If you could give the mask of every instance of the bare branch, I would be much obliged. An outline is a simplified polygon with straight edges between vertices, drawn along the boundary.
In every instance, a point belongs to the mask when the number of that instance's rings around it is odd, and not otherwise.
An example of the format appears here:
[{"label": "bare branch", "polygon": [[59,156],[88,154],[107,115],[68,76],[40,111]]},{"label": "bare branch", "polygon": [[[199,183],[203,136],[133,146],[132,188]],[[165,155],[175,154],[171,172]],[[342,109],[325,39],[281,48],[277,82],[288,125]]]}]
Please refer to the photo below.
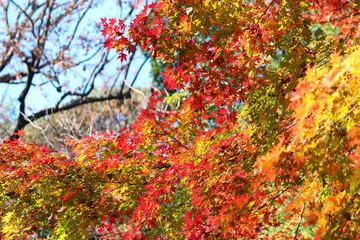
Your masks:
[{"label": "bare branch", "polygon": [[[94,97],[80,98],[72,101],[59,107],[48,108],[40,111],[32,115],[28,116],[26,116],[26,119],[22,116],[23,121],[18,121],[18,123],[15,129],[14,128],[14,133],[16,133],[20,130],[22,129],[32,121],[34,121],[46,116],[67,110],[72,109],[76,107],[91,103],[107,101],[108,100],[123,100],[131,97],[130,91],[129,91],[124,94],[112,95],[111,95],[100,97]],[[16,135],[17,134],[13,134],[11,139],[15,139],[19,137]]]},{"label": "bare branch", "polygon": [[16,80],[18,80],[23,77],[27,76],[27,73],[23,72],[19,72],[15,74],[7,74],[0,76],[0,83],[8,83],[10,84],[17,83]]},{"label": "bare branch", "polygon": [[76,35],[80,24],[88,12],[91,7],[93,3],[93,0],[91,0],[83,13],[78,20],[76,24],[73,32],[69,40],[68,41],[68,45],[67,45],[63,48],[63,52],[64,51],[68,50],[70,46],[73,42],[75,35]]},{"label": "bare branch", "polygon": [[137,79],[142,69],[148,60],[149,58],[149,57],[148,55],[140,66],[132,82],[131,81],[131,86],[133,86]]}]

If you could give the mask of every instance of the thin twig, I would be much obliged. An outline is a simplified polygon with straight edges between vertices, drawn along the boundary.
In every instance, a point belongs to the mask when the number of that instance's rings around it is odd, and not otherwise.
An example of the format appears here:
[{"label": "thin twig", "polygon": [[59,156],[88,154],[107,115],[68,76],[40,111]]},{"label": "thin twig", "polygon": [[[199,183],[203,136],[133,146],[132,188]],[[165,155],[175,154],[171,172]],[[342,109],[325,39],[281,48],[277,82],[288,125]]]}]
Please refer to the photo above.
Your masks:
[{"label": "thin twig", "polygon": [[295,233],[294,240],[297,240],[297,236],[300,228],[300,226],[302,222],[305,208],[306,204],[305,202],[303,205],[303,208],[301,213],[300,220],[297,226]]},{"label": "thin twig", "polygon": [[337,18],[332,19],[324,21],[321,21],[320,24],[324,24],[325,23],[338,21],[351,17],[355,16],[360,15],[360,12],[359,12],[357,13],[356,13],[344,16]]}]

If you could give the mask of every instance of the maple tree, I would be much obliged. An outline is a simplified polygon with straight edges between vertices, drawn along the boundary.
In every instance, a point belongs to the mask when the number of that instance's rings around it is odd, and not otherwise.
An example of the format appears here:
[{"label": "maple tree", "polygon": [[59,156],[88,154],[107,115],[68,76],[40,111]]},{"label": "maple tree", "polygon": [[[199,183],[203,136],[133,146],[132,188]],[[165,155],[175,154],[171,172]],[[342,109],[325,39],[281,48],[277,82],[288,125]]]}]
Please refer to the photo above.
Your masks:
[{"label": "maple tree", "polygon": [[[359,1],[280,1],[186,0],[162,0],[145,7],[127,27],[122,20],[102,19],[103,33],[107,38],[105,46],[116,50],[122,60],[139,46],[166,66],[161,75],[165,87],[173,92],[168,96],[156,91],[150,99],[148,106],[129,127],[119,132],[104,131],[69,143],[73,146],[73,157],[69,158],[20,139],[1,143],[1,232],[5,239],[24,238],[37,231],[46,230],[55,239],[85,239],[95,231],[105,239],[358,239],[360,227],[360,167],[359,153],[360,149],[359,112],[360,94]],[[160,108],[164,102],[173,104],[171,108]]]}]

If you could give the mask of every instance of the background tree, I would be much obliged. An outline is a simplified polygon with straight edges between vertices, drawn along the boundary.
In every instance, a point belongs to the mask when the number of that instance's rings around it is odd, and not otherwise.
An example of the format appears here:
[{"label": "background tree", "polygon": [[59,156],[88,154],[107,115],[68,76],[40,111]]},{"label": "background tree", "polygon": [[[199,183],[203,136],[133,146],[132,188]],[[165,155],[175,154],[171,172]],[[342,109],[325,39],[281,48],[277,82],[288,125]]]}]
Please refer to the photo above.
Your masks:
[{"label": "background tree", "polygon": [[72,147],[67,144],[69,140],[78,140],[95,132],[102,132],[107,130],[118,131],[126,127],[135,120],[140,110],[146,108],[148,101],[149,94],[149,89],[132,88],[136,90],[131,92],[131,98],[125,99],[123,101],[115,100],[111,100],[88,104],[83,105],[66,111],[59,112],[32,122],[25,127],[26,136],[23,137],[28,141],[35,142],[70,155]]},{"label": "background tree", "polygon": [[[78,0],[74,1],[57,1],[53,0],[41,1],[34,0],[26,1],[7,0],[0,2],[1,25],[0,42],[2,46],[0,53],[0,86],[2,95],[7,90],[6,104],[18,110],[11,112],[17,115],[16,119],[12,116],[8,121],[15,124],[12,129],[6,128],[6,135],[15,133],[36,120],[52,114],[71,109],[89,103],[113,100],[123,101],[131,97],[130,88],[134,85],[145,62],[145,57],[141,58],[142,54],[132,54],[127,62],[120,64],[116,59],[116,55],[111,51],[105,51],[102,47],[102,40],[99,36],[99,20],[102,16],[97,13],[100,9],[118,9],[118,16],[127,19],[132,17],[136,3],[131,1],[124,3],[117,1]],[[99,94],[95,89],[105,84],[109,86]],[[111,65],[111,71],[107,67]]]}]

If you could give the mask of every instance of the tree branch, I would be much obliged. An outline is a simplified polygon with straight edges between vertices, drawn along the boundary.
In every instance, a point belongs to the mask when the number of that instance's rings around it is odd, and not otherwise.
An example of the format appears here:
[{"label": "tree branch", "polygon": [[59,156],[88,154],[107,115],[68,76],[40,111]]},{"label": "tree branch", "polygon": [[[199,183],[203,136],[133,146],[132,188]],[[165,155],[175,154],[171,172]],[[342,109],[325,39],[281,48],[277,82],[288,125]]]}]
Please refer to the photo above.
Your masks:
[{"label": "tree branch", "polygon": [[20,130],[21,130],[31,122],[39,119],[51,114],[53,114],[67,110],[72,109],[76,107],[91,103],[108,101],[109,100],[122,100],[131,98],[131,94],[130,90],[125,93],[119,93],[116,95],[110,95],[102,97],[94,97],[80,98],[72,101],[59,107],[54,107],[45,109],[38,112],[34,114],[26,116],[26,120],[24,116],[22,116],[23,121],[19,121],[11,137],[11,139],[16,139],[19,137],[15,134]]},{"label": "tree branch", "polygon": [[23,72],[18,72],[15,74],[7,74],[0,76],[0,83],[10,83],[8,84],[16,83],[15,80],[17,80],[23,77],[27,76],[27,73]]},{"label": "tree branch", "polygon": [[322,24],[330,22],[334,22],[338,21],[351,17],[360,15],[360,12],[358,12],[356,13],[344,16],[337,18],[332,19],[324,21],[319,22]]},{"label": "tree branch", "polygon": [[297,237],[297,236],[299,232],[300,226],[302,222],[305,209],[306,203],[304,203],[303,206],[299,222],[296,229],[294,239],[295,240],[299,239]]}]

